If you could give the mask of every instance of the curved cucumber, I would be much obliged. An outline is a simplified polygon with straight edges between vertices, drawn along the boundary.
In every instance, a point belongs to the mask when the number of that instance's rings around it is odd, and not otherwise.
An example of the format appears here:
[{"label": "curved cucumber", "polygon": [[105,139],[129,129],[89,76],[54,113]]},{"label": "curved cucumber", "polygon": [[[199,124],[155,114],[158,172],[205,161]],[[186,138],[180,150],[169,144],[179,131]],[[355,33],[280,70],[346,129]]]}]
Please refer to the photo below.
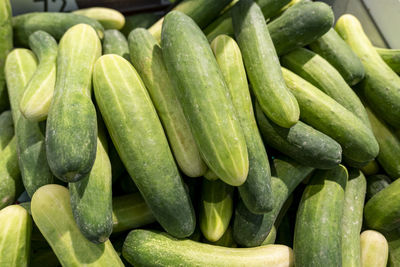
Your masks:
[{"label": "curved cucumber", "polygon": [[202,159],[189,125],[184,113],[181,105],[175,93],[175,89],[168,75],[163,58],[161,48],[153,36],[146,29],[134,29],[129,36],[129,46],[131,57],[131,61],[141,77],[151,97],[158,114],[163,125],[176,160],[179,167],[188,177],[198,177],[203,175],[208,168]]},{"label": "curved cucumber", "polygon": [[120,56],[123,57],[129,61],[130,59],[128,42],[126,38],[122,33],[117,30],[108,30],[104,31],[104,36],[102,45],[102,49],[103,55],[108,54],[115,54]]},{"label": "curved cucumber", "polygon": [[388,243],[385,237],[380,233],[376,231],[370,230],[363,231],[360,238],[361,240],[361,267],[386,267],[387,265],[389,248]]},{"label": "curved cucumber", "polygon": [[109,240],[102,244],[95,244],[86,239],[79,230],[73,218],[68,190],[62,186],[53,184],[43,186],[36,191],[32,198],[31,207],[32,216],[35,223],[49,244],[63,266],[124,266]]},{"label": "curved cucumber", "polygon": [[398,74],[400,74],[400,49],[391,49],[379,48],[375,47],[375,49],[384,61],[392,70]]},{"label": "curved cucumber", "polygon": [[52,36],[45,32],[41,31],[38,31],[29,36],[29,43],[30,47],[36,55],[39,61],[39,65],[26,86],[21,99],[19,107],[21,112],[24,116],[26,118],[31,121],[41,121],[46,119],[53,96],[56,79],[56,62],[58,50],[58,46],[56,41]]},{"label": "curved cucumber", "polygon": [[200,243],[188,239],[180,240],[171,237],[164,233],[160,233],[146,230],[132,230],[129,234],[124,244],[122,254],[127,261],[136,266],[208,266],[212,267],[221,266],[269,266],[273,267],[278,266],[293,266],[293,256],[292,251],[289,247],[281,245],[268,245],[255,248],[228,248]]},{"label": "curved cucumber", "polygon": [[125,24],[125,18],[123,14],[122,14],[118,11],[114,9],[101,7],[90,7],[92,8],[79,9],[75,11],[71,12],[74,14],[82,15],[100,22],[104,29],[114,29],[118,30],[122,29]]},{"label": "curved cucumber", "polygon": [[0,153],[1,155],[1,151],[5,149],[5,148],[14,136],[14,129],[12,115],[11,111],[5,111],[0,114]]},{"label": "curved cucumber", "polygon": [[8,100],[7,93],[7,89],[5,85],[5,77],[4,70],[6,57],[13,47],[13,39],[12,16],[12,12],[10,2],[9,0],[5,0],[0,2],[0,112],[1,112],[7,109],[9,105]]},{"label": "curved cucumber", "polygon": [[127,170],[142,194],[157,220],[171,234],[178,237],[187,237],[195,230],[195,218],[193,208],[175,163],[162,127],[150,98],[142,81],[136,71],[129,62],[117,55],[104,55],[96,62],[93,77],[96,100],[108,130],[115,146]]},{"label": "curved cucumber", "polygon": [[234,186],[239,186],[245,182],[248,172],[248,154],[244,136],[240,124],[235,115],[234,109],[226,83],[206,38],[194,21],[182,13],[174,10],[166,16],[163,24],[162,47],[164,61],[169,75],[172,81],[197,145],[204,160],[209,168],[223,181]]},{"label": "curved cucumber", "polygon": [[295,124],[299,118],[299,106],[294,96],[288,89],[285,84],[280,67],[278,58],[276,53],[263,15],[259,6],[251,0],[242,0],[232,8],[232,20],[235,33],[236,39],[241,50],[249,79],[254,93],[263,111],[272,121],[280,126],[288,128]]},{"label": "curved cucumber", "polygon": [[235,41],[230,36],[222,35],[215,38],[211,45],[228,87],[232,102],[237,114],[246,142],[249,159],[249,172],[245,183],[238,188],[241,197],[246,206],[254,213],[264,213],[271,210],[272,206],[271,175],[267,152],[266,151],[258,129],[254,114],[245,70],[240,50]]},{"label": "curved cucumber", "polygon": [[368,200],[378,193],[379,192],[389,186],[391,182],[390,178],[388,176],[380,174],[376,174],[378,175],[373,175],[368,177],[367,182],[367,189],[366,196]]},{"label": "curved cucumber", "polygon": [[97,126],[96,111],[91,99],[91,87],[93,66],[96,60],[101,54],[101,46],[100,41],[92,27],[85,24],[78,24],[68,30],[59,43],[59,51],[57,61],[57,76],[55,89],[53,98],[48,115],[46,131],[46,148],[48,163],[53,173],[60,179],[67,182],[75,182],[83,178],[91,169],[94,163],[96,155],[97,133]]}]

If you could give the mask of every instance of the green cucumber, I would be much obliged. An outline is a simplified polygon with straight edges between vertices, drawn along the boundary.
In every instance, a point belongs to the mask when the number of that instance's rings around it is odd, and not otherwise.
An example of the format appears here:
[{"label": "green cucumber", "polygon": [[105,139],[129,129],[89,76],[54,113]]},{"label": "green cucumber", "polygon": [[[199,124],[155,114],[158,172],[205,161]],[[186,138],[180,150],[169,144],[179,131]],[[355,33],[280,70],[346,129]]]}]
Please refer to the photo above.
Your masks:
[{"label": "green cucumber", "polygon": [[14,136],[14,129],[12,115],[11,111],[5,111],[0,114],[0,153],[1,155],[1,151],[5,149],[5,148]]},{"label": "green cucumber", "polygon": [[380,174],[378,174],[376,175],[368,176],[367,183],[367,191],[366,196],[368,200],[378,193],[379,192],[389,186],[391,182],[391,180],[388,176]]},{"label": "green cucumber", "polygon": [[315,172],[303,193],[301,201],[298,208],[295,228],[294,241],[294,248],[295,266],[342,266],[342,242],[341,225],[344,201],[345,201],[345,189],[348,176],[347,170],[344,166],[340,165],[330,170],[319,170]]},{"label": "green cucumber", "polygon": [[386,64],[395,72],[398,74],[400,74],[400,49],[391,49],[379,48],[375,47],[375,49],[381,57]]},{"label": "green cucumber", "polygon": [[342,266],[347,267],[360,266],[361,261],[360,256],[360,234],[362,226],[363,210],[366,191],[366,185],[367,183],[365,177],[362,172],[356,169],[349,169],[349,178],[345,190],[343,210],[342,221],[342,238],[341,242],[342,246]]},{"label": "green cucumber", "polygon": [[244,135],[237,119],[225,80],[206,38],[194,21],[184,14],[178,11],[172,11],[165,17],[162,34],[162,49],[164,61],[169,75],[175,87],[176,93],[181,104],[186,118],[187,119],[196,143],[207,166],[223,181],[234,186],[242,185],[246,180],[248,172],[248,155]]},{"label": "green cucumber", "polygon": [[141,13],[128,16],[125,17],[125,24],[121,31],[126,37],[128,37],[131,31],[137,28],[144,28],[146,29],[153,25],[161,16],[158,12],[152,12],[150,13]]},{"label": "green cucumber", "polygon": [[110,160],[112,172],[112,182],[115,183],[120,178],[122,174],[126,172],[125,168],[121,160],[115,147],[112,142],[112,140],[109,140],[109,142],[108,147],[109,145],[108,155]]},{"label": "green cucumber", "polygon": [[30,239],[32,227],[32,219],[26,210],[18,205],[12,205],[0,210],[0,230],[0,266],[9,266],[28,267],[30,248]]},{"label": "green cucumber", "polygon": [[261,245],[268,235],[273,227],[284,204],[293,191],[313,170],[313,168],[304,166],[292,160],[284,158],[275,158],[272,165],[275,177],[272,177],[272,181],[273,201],[274,205],[272,210],[264,214],[252,214],[240,200],[235,209],[235,214],[233,230],[235,241],[239,244],[246,247],[252,247]]},{"label": "green cucumber", "polygon": [[114,9],[102,7],[90,7],[92,8],[79,9],[72,12],[74,14],[82,15],[100,22],[104,29],[114,29],[118,30],[122,29],[125,24],[125,17],[118,11]]},{"label": "green cucumber", "polygon": [[330,137],[320,132],[300,121],[290,128],[284,128],[277,125],[267,119],[256,101],[255,109],[259,128],[265,142],[269,146],[294,159],[305,166],[309,166],[321,169],[329,169],[335,167],[341,162],[342,156],[342,148],[337,142]]},{"label": "green cucumber", "polygon": [[264,241],[263,241],[261,245],[263,245],[274,244],[276,240],[277,232],[277,228],[276,230],[275,224],[271,229]]},{"label": "green cucumber", "polygon": [[245,183],[238,188],[241,197],[246,206],[254,213],[264,213],[271,210],[273,205],[272,201],[271,180],[271,173],[267,154],[256,123],[245,70],[240,50],[237,44],[231,37],[224,35],[220,35],[212,42],[211,46],[224,77],[235,109],[246,141],[249,159],[249,172]]},{"label": "green cucumber", "polygon": [[234,248],[238,246],[237,245],[234,240],[233,237],[233,232],[232,227],[228,227],[228,228],[225,232],[220,239],[214,242],[211,242],[206,239],[202,240],[205,241],[202,243],[207,243],[212,245],[226,247]]},{"label": "green cucumber", "polygon": [[103,55],[108,54],[116,54],[123,57],[128,60],[130,60],[128,42],[126,38],[122,33],[117,30],[107,30],[105,31],[104,32],[104,36],[102,45],[102,49]]},{"label": "green cucumber", "polygon": [[29,36],[29,45],[30,47],[36,55],[39,61],[39,65],[26,86],[21,99],[19,107],[21,112],[24,116],[26,118],[31,121],[41,121],[46,119],[53,96],[56,79],[56,63],[58,51],[58,46],[56,40],[49,34],[43,31],[38,31]]},{"label": "green cucumber", "polygon": [[175,163],[162,127],[150,98],[142,81],[136,71],[128,61],[117,55],[105,55],[96,61],[93,76],[95,96],[103,118],[115,146],[121,159],[157,220],[171,234],[178,237],[185,237],[191,235],[195,227],[195,220],[194,211],[188,194],[185,190],[184,185]]},{"label": "green cucumber", "polygon": [[13,47],[13,40],[12,17],[12,12],[10,2],[9,0],[4,0],[0,2],[0,112],[6,110],[9,106],[7,93],[7,89],[5,85],[5,76],[4,72],[5,62],[7,55]]},{"label": "green cucumber", "polygon": [[205,178],[212,181],[212,180],[216,180],[219,179],[217,175],[209,169],[208,169],[204,175],[204,179]]},{"label": "green cucumber", "polygon": [[32,215],[35,223],[49,244],[63,266],[124,266],[113,247],[110,241],[100,244],[95,244],[86,239],[79,230],[74,220],[70,203],[70,199],[68,191],[65,187],[53,184],[51,185],[46,185],[38,189],[32,197],[31,206]]},{"label": "green cucumber", "polygon": [[338,103],[333,99],[314,86],[288,70],[283,68],[283,72],[286,83],[289,88],[296,97],[299,103],[302,120],[316,129],[326,134],[336,140],[341,146],[343,150],[343,155],[355,162],[360,163],[368,162],[372,160],[378,155],[379,147],[371,129],[362,122],[358,117]]},{"label": "green cucumber", "polygon": [[48,163],[53,173],[60,179],[66,182],[75,182],[81,179],[90,172],[95,160],[96,155],[97,133],[97,126],[96,111],[93,103],[91,99],[91,87],[93,66],[96,60],[101,54],[101,43],[93,28],[86,24],[78,24],[69,29],[62,38],[59,44],[59,51],[57,59],[57,76],[55,89],[53,98],[48,115],[46,131],[46,148]]},{"label": "green cucumber", "polygon": [[278,58],[276,53],[265,21],[263,15],[259,6],[251,0],[242,0],[232,8],[232,20],[235,33],[236,39],[241,50],[249,79],[254,93],[264,113],[275,123],[282,127],[288,128],[294,125],[299,119],[299,107],[295,98],[288,89],[285,84],[280,67]]},{"label": "green cucumber", "polygon": [[[400,231],[396,229],[387,233],[383,233],[388,243],[389,249],[389,253],[388,262],[387,266],[392,267],[396,267],[400,266]],[[379,238],[380,243],[383,243],[383,248],[384,246],[384,242],[382,238]]]},{"label": "green cucumber", "polygon": [[293,266],[293,254],[291,248],[281,245],[270,245],[254,248],[228,248],[201,243],[186,239],[182,240],[176,239],[166,234],[147,230],[132,230],[129,234],[124,244],[122,254],[125,259],[130,263],[136,266],[205,266],[213,267],[220,266]]},{"label": "green cucumber", "polygon": [[387,265],[389,248],[388,243],[385,237],[380,233],[376,231],[370,230],[363,231],[360,238],[361,242],[361,267],[386,267]]},{"label": "green cucumber", "polygon": [[375,159],[366,165],[359,169],[366,175],[373,175],[378,173],[379,171],[379,166]]},{"label": "green cucumber", "polygon": [[309,45],[310,49],[328,61],[340,74],[347,83],[351,86],[355,85],[363,79],[365,75],[365,71],[361,61],[355,53],[351,49],[349,46],[339,35],[332,27],[330,30],[317,40],[310,44]]},{"label": "green cucumber", "polygon": [[338,71],[327,61],[319,55],[305,48],[298,48],[287,54],[281,58],[282,65],[292,71],[318,88],[337,102],[350,111],[360,119],[362,120],[364,124],[371,128],[367,113],[363,105],[357,95],[342,77]]},{"label": "green cucumber", "polygon": [[400,127],[400,77],[386,64],[372,45],[369,39],[365,34],[361,25],[357,18],[348,14],[340,17],[335,28],[336,30],[362,61],[365,69],[365,78],[360,84],[360,90],[368,103],[378,116],[382,118],[396,128]]},{"label": "green cucumber", "polygon": [[175,92],[175,89],[168,75],[163,58],[162,51],[156,40],[147,30],[138,28],[132,31],[129,37],[129,46],[131,57],[131,61],[141,77],[148,91],[162,123],[177,163],[184,174],[190,177],[198,177],[203,175],[208,168],[202,159],[189,125],[188,121],[185,117],[182,107]]}]

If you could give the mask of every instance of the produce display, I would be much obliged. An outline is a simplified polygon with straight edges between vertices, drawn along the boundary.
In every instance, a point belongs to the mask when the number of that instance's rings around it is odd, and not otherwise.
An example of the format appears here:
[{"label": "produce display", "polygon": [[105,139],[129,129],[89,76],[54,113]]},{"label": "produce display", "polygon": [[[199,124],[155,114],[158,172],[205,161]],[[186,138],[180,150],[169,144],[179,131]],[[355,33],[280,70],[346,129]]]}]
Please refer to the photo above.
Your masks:
[{"label": "produce display", "polygon": [[68,13],[38,12],[12,16],[10,0],[0,0],[0,267],[157,266],[233,266],[304,267],[325,266],[400,267],[400,100],[400,49],[376,48],[363,30],[363,26],[355,16],[348,14],[335,18],[331,7],[322,2],[301,0],[180,0],[164,13],[144,13],[127,16],[111,8],[93,7]]}]

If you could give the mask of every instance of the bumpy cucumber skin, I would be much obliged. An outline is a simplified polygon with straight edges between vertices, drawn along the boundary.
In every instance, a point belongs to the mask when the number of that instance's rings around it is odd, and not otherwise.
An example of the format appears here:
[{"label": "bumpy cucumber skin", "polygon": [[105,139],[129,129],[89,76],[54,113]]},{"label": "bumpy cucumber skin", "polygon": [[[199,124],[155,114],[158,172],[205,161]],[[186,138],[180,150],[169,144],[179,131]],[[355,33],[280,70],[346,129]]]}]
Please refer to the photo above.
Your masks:
[{"label": "bumpy cucumber skin", "polygon": [[168,75],[163,58],[161,48],[153,36],[146,29],[134,29],[129,36],[129,46],[131,57],[131,61],[141,77],[151,97],[158,114],[166,132],[170,145],[178,165],[185,175],[192,177],[198,177],[204,175],[207,169],[206,165],[202,159],[189,125],[177,96],[176,97],[175,89]]},{"label": "bumpy cucumber skin", "polygon": [[374,196],[376,194],[390,185],[391,181],[391,180],[388,176],[380,174],[378,174],[376,175],[368,176],[367,179],[367,191],[366,196],[368,200]]},{"label": "bumpy cucumber skin", "polygon": [[206,38],[194,21],[182,13],[174,10],[165,17],[162,35],[162,47],[164,60],[169,75],[172,81],[185,115],[201,154],[208,167],[223,181],[234,186],[242,185],[247,178],[249,161],[245,139],[234,109],[225,80]]},{"label": "bumpy cucumber skin", "polygon": [[12,14],[10,2],[9,0],[5,0],[0,2],[0,112],[6,110],[9,106],[7,93],[7,89],[5,85],[5,76],[4,71],[5,63],[7,55],[13,47],[13,39],[12,18]]},{"label": "bumpy cucumber skin", "polygon": [[[95,244],[85,238],[78,228],[74,220],[70,203],[70,198],[68,190],[64,187],[59,185],[52,184],[43,186],[36,191],[32,198],[31,207],[32,216],[35,223],[49,244],[63,266],[124,266],[109,240],[101,244]],[[61,235],[65,238],[60,238]]]},{"label": "bumpy cucumber skin", "polygon": [[241,197],[243,201],[250,210],[255,213],[264,213],[272,209],[273,203],[271,184],[271,175],[268,156],[259,132],[255,118],[245,70],[240,50],[237,44],[231,37],[224,35],[220,35],[212,42],[211,46],[224,77],[230,93],[231,99],[243,131],[246,142],[249,158],[249,172],[245,183],[238,188]]},{"label": "bumpy cucumber skin", "polygon": [[91,7],[93,8],[80,9],[72,12],[72,13],[85,16],[93,19],[101,23],[101,24],[106,30],[110,29],[114,29],[119,30],[125,25],[125,18],[123,14],[122,14],[118,11],[114,9],[101,7]]},{"label": "bumpy cucumber skin", "polygon": [[242,0],[232,8],[232,20],[235,33],[236,39],[243,55],[245,65],[253,91],[264,113],[274,122],[280,126],[288,128],[295,124],[299,118],[299,106],[294,96],[288,89],[285,84],[277,55],[273,44],[264,18],[260,8],[257,4],[250,0]]},{"label": "bumpy cucumber skin", "polygon": [[127,170],[142,194],[146,202],[156,218],[167,231],[176,237],[188,237],[195,229],[195,216],[191,202],[175,163],[162,127],[150,98],[142,81],[136,71],[129,62],[117,55],[104,55],[96,63],[93,77],[96,100],[108,130],[115,146]]},{"label": "bumpy cucumber skin", "polygon": [[400,74],[400,49],[391,49],[379,48],[375,48],[378,53],[384,61],[392,70],[398,74]]},{"label": "bumpy cucumber skin", "polygon": [[289,247],[281,245],[270,245],[254,248],[228,248],[200,243],[190,240],[179,240],[162,233],[145,230],[132,230],[129,234],[124,244],[122,254],[127,261],[136,266],[208,266],[212,267],[223,266],[230,266],[234,267],[239,266],[293,266],[293,256],[292,251]]},{"label": "bumpy cucumber skin", "polygon": [[344,199],[344,190],[348,177],[347,169],[344,166],[340,165],[330,170],[319,170],[314,173],[309,184],[304,191],[297,213],[294,240],[294,244],[295,266],[341,266],[342,262],[341,222],[342,218]]},{"label": "bumpy cucumber skin", "polygon": [[294,159],[305,166],[309,166],[321,169],[329,169],[338,165],[342,159],[342,148],[335,140],[300,121],[290,128],[284,128],[279,126],[268,120],[256,101],[255,107],[258,124],[261,133],[266,144],[278,150],[282,153]]},{"label": "bumpy cucumber skin", "polygon": [[102,45],[102,49],[103,55],[108,54],[115,54],[120,56],[123,57],[129,61],[130,59],[128,42],[126,38],[122,33],[117,30],[108,30],[104,31],[104,36]]},{"label": "bumpy cucumber skin", "polygon": [[101,54],[101,43],[93,28],[85,24],[78,24],[68,30],[59,43],[59,51],[57,59],[57,79],[53,98],[48,115],[46,131],[46,147],[47,157],[50,168],[55,175],[60,179],[67,182],[75,182],[81,179],[90,172],[95,160],[96,155],[97,135],[97,124],[96,111],[93,103],[91,99],[91,87],[93,67],[96,60]]},{"label": "bumpy cucumber skin", "polygon": [[387,265],[389,248],[388,243],[385,237],[380,233],[376,231],[370,230],[363,231],[360,238],[361,244],[361,267],[386,267]]},{"label": "bumpy cucumber skin", "polygon": [[0,153],[6,147],[13,137],[14,135],[14,129],[12,115],[11,111],[5,111],[0,114]]}]

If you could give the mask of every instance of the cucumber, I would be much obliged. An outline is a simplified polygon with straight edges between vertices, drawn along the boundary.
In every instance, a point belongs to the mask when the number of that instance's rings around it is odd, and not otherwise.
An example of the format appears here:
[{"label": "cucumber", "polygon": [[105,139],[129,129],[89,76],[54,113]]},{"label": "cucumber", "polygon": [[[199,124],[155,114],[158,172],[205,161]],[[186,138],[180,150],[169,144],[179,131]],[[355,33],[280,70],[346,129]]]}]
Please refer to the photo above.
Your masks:
[{"label": "cucumber", "polygon": [[4,72],[5,62],[7,55],[13,47],[13,41],[12,16],[11,6],[9,0],[4,0],[0,2],[0,112],[6,110],[9,106],[8,98],[7,93],[7,89],[5,85],[5,76]]},{"label": "cucumber", "polygon": [[208,168],[202,159],[189,125],[188,121],[185,117],[182,107],[175,92],[175,89],[168,75],[163,58],[162,51],[156,40],[147,30],[138,28],[132,31],[129,37],[129,46],[131,57],[131,61],[141,77],[148,91],[162,123],[177,163],[184,174],[190,177],[198,177],[203,175]]},{"label": "cucumber", "polygon": [[234,186],[242,185],[245,181],[248,173],[248,154],[244,136],[239,122],[236,117],[233,105],[224,78],[211,49],[204,35],[192,19],[178,11],[172,11],[165,17],[162,35],[162,51],[165,64],[190,127],[196,143],[207,166],[224,182]]},{"label": "cucumber", "polygon": [[55,176],[66,182],[75,182],[83,178],[92,169],[96,155],[97,133],[97,126],[96,111],[91,99],[91,84],[93,67],[96,60],[101,54],[101,46],[100,41],[92,27],[85,24],[78,24],[68,30],[59,43],[59,51],[57,59],[57,73],[56,84],[53,98],[48,115],[46,131],[46,149],[48,162],[51,169]]},{"label": "cucumber", "polygon": [[301,115],[301,119],[309,125],[331,137],[339,143],[343,150],[343,155],[355,162],[360,163],[368,162],[372,160],[378,155],[379,147],[377,142],[370,128],[363,123],[360,119],[333,99],[300,77],[286,69],[283,68],[283,74],[287,85],[296,97],[299,103]]},{"label": "cucumber", "polygon": [[[395,267],[400,266],[400,231],[397,229],[394,230],[387,233],[384,233],[386,239],[388,243],[389,249],[389,253],[388,262],[387,266],[391,267]],[[380,239],[381,242],[384,243],[381,238]]]},{"label": "cucumber", "polygon": [[365,175],[373,175],[378,173],[379,171],[379,166],[375,159],[360,169]]},{"label": "cucumber", "polygon": [[379,48],[375,47],[375,49],[384,61],[392,70],[398,74],[400,74],[400,49],[391,49]]},{"label": "cucumber", "polygon": [[262,243],[261,245],[263,245],[274,244],[276,240],[277,232],[277,230],[274,224],[273,226],[268,234],[268,235]]},{"label": "cucumber", "polygon": [[112,140],[109,140],[109,148],[108,155],[110,160],[112,172],[112,181],[114,184],[117,180],[118,181],[122,174],[126,172],[125,168],[121,160],[115,147],[112,142]]},{"label": "cucumber", "polygon": [[363,79],[365,75],[365,71],[361,61],[358,57],[352,50],[349,46],[339,35],[332,27],[331,29],[317,40],[310,44],[309,45],[310,49],[328,61],[340,74],[347,83],[351,86],[355,85]]},{"label": "cucumber", "polygon": [[211,181],[207,179],[203,179],[202,186],[199,221],[201,231],[206,239],[212,242],[218,241],[226,231],[229,225],[233,211],[233,187],[226,184],[219,180]]},{"label": "cucumber", "polygon": [[127,38],[130,33],[131,31],[137,28],[144,28],[146,29],[153,25],[161,16],[158,12],[151,12],[149,13],[141,13],[128,16],[125,17],[125,24],[121,31]]},{"label": "cucumber", "polygon": [[400,78],[382,59],[377,52],[364,32],[362,27],[358,19],[351,15],[347,14],[340,17],[335,28],[336,30],[362,61],[365,69],[365,78],[361,84],[360,82],[360,90],[365,97],[367,102],[371,106],[378,116],[382,118],[394,127],[399,128],[400,126]]},{"label": "cucumber", "polygon": [[380,233],[376,231],[370,230],[363,231],[360,238],[361,240],[361,267],[386,267],[387,265],[389,248],[388,243],[385,237]]},{"label": "cucumber", "polygon": [[[79,230],[73,218],[68,190],[62,186],[53,184],[43,186],[36,191],[32,198],[31,205],[32,216],[35,223],[49,244],[63,266],[124,266],[114,249],[110,241],[100,244],[95,244],[86,239]],[[67,238],[59,238],[64,235]]]},{"label": "cucumber", "polygon": [[366,195],[367,199],[370,199],[371,198],[379,192],[389,186],[391,182],[391,180],[388,176],[380,174],[376,174],[378,175],[373,175],[368,177],[367,182],[367,190]]},{"label": "cucumber", "polygon": [[122,33],[117,30],[107,30],[105,31],[104,32],[104,36],[102,45],[102,49],[103,55],[108,54],[116,54],[123,57],[129,61],[130,59],[128,42],[126,38]]},{"label": "cucumber", "polygon": [[225,78],[233,104],[245,137],[249,159],[249,172],[245,183],[238,188],[241,197],[246,206],[254,213],[264,213],[272,209],[271,173],[267,154],[257,126],[254,114],[245,70],[242,59],[241,53],[237,44],[231,37],[224,35],[220,35],[212,42],[211,46],[221,70]]},{"label": "cucumber", "polygon": [[285,158],[275,158],[272,165],[275,177],[272,177],[272,181],[273,201],[274,205],[272,211],[266,213],[261,215],[252,213],[245,206],[242,201],[239,201],[235,209],[235,213],[233,231],[235,241],[239,244],[246,247],[253,247],[261,245],[268,235],[276,221],[279,214],[285,202],[293,191],[313,170],[313,168],[304,166],[292,160]]},{"label": "cucumber", "polygon": [[345,267],[360,266],[361,261],[360,252],[360,234],[362,226],[363,210],[366,191],[366,185],[367,183],[365,177],[362,172],[356,169],[349,169],[349,178],[345,190],[342,221],[342,266]]},{"label": "cucumber", "polygon": [[271,38],[275,47],[276,51],[279,56],[283,55],[297,48],[305,46],[316,40],[326,33],[333,25],[334,21],[334,15],[332,9],[326,4],[322,2],[316,2],[302,1],[289,8],[279,17],[267,25],[270,33],[271,33]]},{"label": "cucumber", "polygon": [[114,9],[102,7],[90,7],[92,8],[79,9],[72,12],[74,14],[82,15],[95,20],[101,23],[101,24],[106,30],[110,29],[114,29],[118,30],[122,29],[125,24],[125,17],[118,11]]},{"label": "cucumber", "polygon": [[49,34],[43,31],[37,31],[29,36],[29,45],[30,47],[36,55],[39,61],[39,65],[26,86],[19,105],[20,110],[24,117],[33,122],[45,120],[47,116],[53,96],[56,79],[56,63],[58,51],[58,46],[56,40]]},{"label": "cucumber", "polygon": [[205,178],[212,181],[212,180],[216,180],[219,179],[217,175],[209,169],[208,169],[204,175],[204,179]]},{"label": "cucumber", "polygon": [[199,243],[188,239],[184,240],[175,239],[164,233],[146,230],[132,230],[129,234],[124,244],[122,254],[125,259],[130,263],[136,266],[208,266],[233,266],[293,266],[293,256],[291,248],[281,245],[270,245],[254,248],[228,248]]},{"label": "cucumber", "polygon": [[[220,239],[215,242],[211,242],[206,239],[203,240],[203,243],[207,243],[211,245],[226,247],[231,248],[236,248],[237,246],[233,238],[233,234],[232,227],[228,227],[228,228]],[[194,241],[196,241],[195,239]]]},{"label": "cucumber", "polygon": [[281,58],[282,65],[292,71],[318,88],[337,102],[350,111],[360,119],[362,120],[364,124],[371,128],[367,113],[362,103],[354,91],[350,88],[337,70],[322,57],[315,53],[305,48],[298,48],[287,54]]},{"label": "cucumber", "polygon": [[317,170],[312,177],[310,182],[304,191],[297,213],[294,238],[294,248],[295,266],[342,266],[342,258],[341,225],[344,201],[345,201],[344,192],[348,176],[347,170],[344,166],[340,165],[330,170]]},{"label": "cucumber", "polygon": [[0,210],[0,265],[3,266],[13,266],[24,267],[28,266],[30,247],[30,239],[32,227],[32,219],[26,210],[18,205],[12,205]]},{"label": "cucumber", "polygon": [[267,119],[256,101],[256,115],[259,128],[264,140],[267,145],[294,159],[305,166],[309,166],[321,169],[329,169],[335,167],[341,162],[342,156],[342,148],[335,140],[300,121],[290,128],[284,128],[277,125]]},{"label": "cucumber", "polygon": [[265,22],[263,15],[259,6],[251,0],[242,0],[232,8],[232,20],[237,42],[242,52],[245,65],[253,91],[264,113],[275,123],[282,127],[288,128],[294,125],[299,119],[299,107],[295,98],[289,91],[284,82],[278,59]]},{"label": "cucumber", "polygon": [[5,149],[5,148],[14,136],[14,129],[12,116],[11,111],[5,111],[0,114],[0,153],[1,155],[1,151]]},{"label": "cucumber", "polygon": [[177,237],[187,237],[195,230],[195,218],[193,208],[175,163],[162,127],[150,98],[142,81],[136,71],[128,61],[117,55],[104,55],[96,62],[93,75],[94,89],[97,103],[114,144],[124,164],[157,220],[168,232]]}]

